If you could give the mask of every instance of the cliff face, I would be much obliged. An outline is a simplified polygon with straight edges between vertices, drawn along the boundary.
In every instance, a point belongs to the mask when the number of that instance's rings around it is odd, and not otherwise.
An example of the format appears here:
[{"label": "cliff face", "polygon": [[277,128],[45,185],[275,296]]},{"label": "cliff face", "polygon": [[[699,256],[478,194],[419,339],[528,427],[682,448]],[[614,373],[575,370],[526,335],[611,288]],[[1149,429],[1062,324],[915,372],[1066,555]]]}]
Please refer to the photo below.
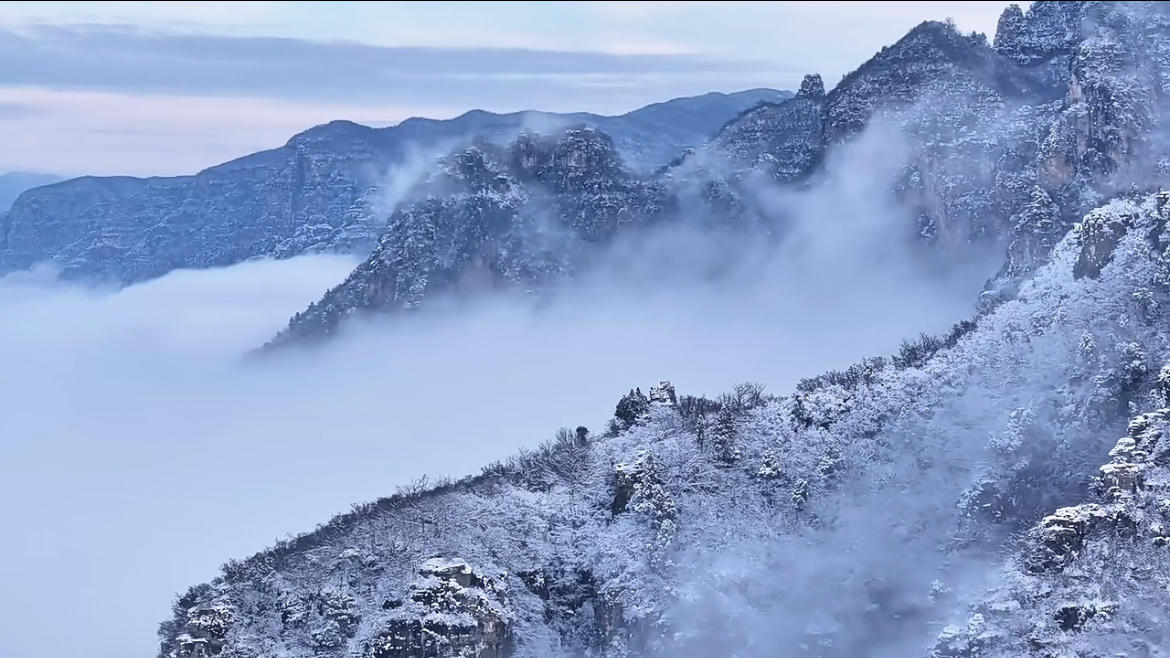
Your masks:
[{"label": "cliff face", "polygon": [[725,126],[706,148],[717,153],[720,159],[731,162],[735,168],[768,171],[777,181],[792,182],[800,180],[810,175],[819,163],[826,147],[824,126],[825,94],[823,82],[818,74],[806,76],[798,93],[793,99],[777,104],[765,104],[749,110]]},{"label": "cliff face", "polygon": [[402,155],[403,146],[367,127],[336,121],[294,137],[285,146],[236,160],[188,177],[140,179],[128,178],[81,178],[31,190],[19,197],[5,217],[5,247],[0,253],[0,269],[13,271],[48,259],[61,267],[66,276],[89,276],[121,281],[135,281],[158,276],[176,268],[221,266],[260,256],[284,257],[312,251],[346,251],[367,249],[382,229],[382,221],[366,210],[378,199],[375,184],[389,162]]},{"label": "cliff face", "polygon": [[[1170,581],[1162,566],[1170,543],[1170,458],[1170,407],[1134,416],[1124,437],[1117,440],[1093,482],[1100,499],[1057,509],[1029,531],[1013,559],[1005,567],[1004,583],[973,609],[965,624],[946,627],[932,656],[942,658],[1073,655],[1092,655],[1125,647],[1141,654],[1156,655],[1168,640],[1164,622],[1170,617],[1170,603],[1165,594]],[[1155,394],[1165,402],[1165,390]]]}]

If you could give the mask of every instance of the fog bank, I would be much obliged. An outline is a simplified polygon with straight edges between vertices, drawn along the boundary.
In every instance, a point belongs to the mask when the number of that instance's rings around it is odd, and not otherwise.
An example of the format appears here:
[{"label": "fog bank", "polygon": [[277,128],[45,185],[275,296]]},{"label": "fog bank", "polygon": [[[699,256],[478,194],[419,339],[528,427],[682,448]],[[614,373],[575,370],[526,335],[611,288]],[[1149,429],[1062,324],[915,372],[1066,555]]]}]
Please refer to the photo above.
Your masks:
[{"label": "fog bank", "polygon": [[[901,340],[922,330],[940,331],[968,314],[982,275],[976,271],[949,275],[922,266],[897,246],[890,213],[873,205],[868,189],[828,184],[819,197],[782,198],[793,211],[790,237],[775,251],[716,241],[708,234],[677,231],[615,250],[607,269],[539,303],[531,296],[489,295],[468,306],[436,305],[412,316],[354,322],[337,341],[314,350],[252,361],[241,358],[352,268],[351,259],[318,256],[178,273],[113,292],[57,282],[50,271],[17,273],[0,280],[0,398],[4,400],[0,470],[0,520],[9,539],[0,548],[0,576],[13,594],[0,604],[0,656],[24,658],[85,654],[107,658],[148,655],[156,651],[155,624],[167,615],[173,595],[214,576],[222,561],[251,554],[286,534],[305,531],[356,502],[388,494],[423,473],[458,476],[551,436],[558,427],[583,424],[600,431],[622,392],[669,377],[682,393],[713,395],[750,378],[781,394],[800,378],[897,348]],[[695,264],[730,262],[721,278],[694,277]]]}]

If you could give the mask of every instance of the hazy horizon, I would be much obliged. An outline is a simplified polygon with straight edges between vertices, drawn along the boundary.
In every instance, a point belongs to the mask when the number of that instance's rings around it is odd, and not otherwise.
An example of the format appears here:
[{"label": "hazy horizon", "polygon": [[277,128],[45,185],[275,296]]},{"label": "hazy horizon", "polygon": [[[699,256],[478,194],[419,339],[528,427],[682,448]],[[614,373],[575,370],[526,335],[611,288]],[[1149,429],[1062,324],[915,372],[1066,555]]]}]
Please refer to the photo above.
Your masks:
[{"label": "hazy horizon", "polygon": [[339,118],[374,125],[391,125],[413,116],[447,119],[469,110],[619,113],[671,98],[754,88],[796,89],[804,73],[820,72],[828,86],[921,21],[953,18],[960,29],[993,35],[1004,2],[882,3],[879,8],[863,2],[691,3],[585,2],[530,6],[524,3],[428,3],[425,11],[409,4],[329,3],[328,8],[296,3],[207,3],[28,3],[0,6],[0,138],[6,145],[0,169],[76,175],[184,175],[257,151],[276,147],[301,130]]}]

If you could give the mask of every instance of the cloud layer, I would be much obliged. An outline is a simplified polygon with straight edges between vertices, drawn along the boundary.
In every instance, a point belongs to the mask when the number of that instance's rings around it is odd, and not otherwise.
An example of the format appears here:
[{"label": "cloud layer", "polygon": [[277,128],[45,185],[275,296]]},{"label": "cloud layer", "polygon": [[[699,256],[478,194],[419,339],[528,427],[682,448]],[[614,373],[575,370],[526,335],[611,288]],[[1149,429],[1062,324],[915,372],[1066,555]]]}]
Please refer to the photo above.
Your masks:
[{"label": "cloud layer", "polygon": [[543,87],[536,99],[554,100],[566,88],[588,83],[632,84],[648,76],[737,76],[746,63],[689,55],[619,55],[595,52],[537,51],[515,48],[455,48],[385,47],[349,42],[321,42],[288,38],[227,36],[146,31],[123,26],[83,25],[75,26],[47,26],[0,31],[0,84],[188,94],[242,94],[312,100],[339,95],[355,102],[411,99],[424,91],[433,97],[436,83],[458,79],[459,85],[448,85],[442,101],[468,107],[503,95],[498,85],[508,88],[540,82]]}]

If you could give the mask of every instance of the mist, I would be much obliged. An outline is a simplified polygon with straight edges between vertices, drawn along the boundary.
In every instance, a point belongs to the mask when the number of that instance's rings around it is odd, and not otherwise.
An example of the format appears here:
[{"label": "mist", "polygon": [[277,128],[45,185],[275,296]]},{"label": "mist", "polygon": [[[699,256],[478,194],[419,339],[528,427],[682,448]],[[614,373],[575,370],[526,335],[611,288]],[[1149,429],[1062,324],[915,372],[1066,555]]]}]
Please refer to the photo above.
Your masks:
[{"label": "mist", "polygon": [[[287,350],[265,359],[243,358],[357,264],[350,257],[322,256],[251,262],[216,270],[182,271],[116,291],[63,282],[45,268],[0,278],[0,399],[4,399],[0,469],[0,522],[12,532],[0,549],[0,574],[12,594],[0,606],[0,654],[12,658],[77,654],[119,658],[156,652],[155,629],[178,592],[213,577],[222,562],[254,553],[281,537],[308,530],[355,503],[384,496],[421,475],[462,476],[524,447],[534,447],[564,425],[602,430],[622,392],[670,378],[681,393],[714,395],[748,379],[784,394],[801,378],[848,365],[862,357],[893,352],[905,337],[943,329],[968,316],[990,264],[943,268],[911,253],[904,234],[910,218],[884,200],[882,176],[856,176],[890,155],[889,141],[876,138],[850,149],[849,164],[812,190],[783,195],[761,186],[761,202],[777,209],[785,238],[779,242],[732,236],[685,224],[616,243],[593,273],[546,296],[499,291],[463,301],[441,300],[413,314],[353,320],[333,342],[311,350]],[[390,205],[402,193],[388,189]]]}]

